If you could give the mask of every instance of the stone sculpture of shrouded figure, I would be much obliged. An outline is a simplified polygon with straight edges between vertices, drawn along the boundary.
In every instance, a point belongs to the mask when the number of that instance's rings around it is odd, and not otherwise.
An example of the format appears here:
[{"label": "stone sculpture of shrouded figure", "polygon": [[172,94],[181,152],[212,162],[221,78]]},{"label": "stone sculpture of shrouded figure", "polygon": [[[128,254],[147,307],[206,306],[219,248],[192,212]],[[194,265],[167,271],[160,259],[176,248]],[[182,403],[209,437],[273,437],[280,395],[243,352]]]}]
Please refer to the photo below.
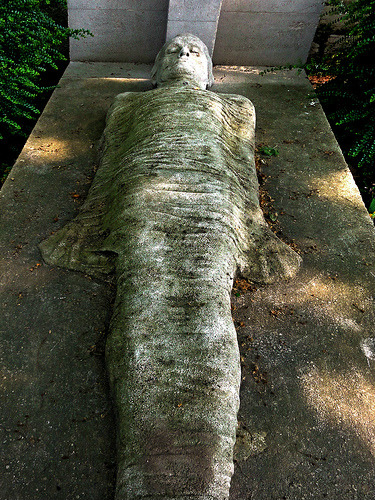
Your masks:
[{"label": "stone sculpture of shrouded figure", "polygon": [[291,277],[299,267],[300,258],[271,232],[264,220],[258,201],[258,185],[254,162],[255,111],[252,103],[243,96],[218,94],[205,89],[213,83],[212,64],[206,47],[197,37],[188,34],[176,37],[164,46],[157,57],[152,73],[156,89],[146,92],[119,94],[109,111],[103,138],[101,162],[86,200],[76,218],[40,245],[45,262],[98,276],[114,271],[117,277],[117,294],[106,346],[106,361],[117,414],[117,451],[118,463],[116,499],[225,500],[229,494],[239,401],[240,367],[237,339],[231,316],[230,295],[235,272],[253,281],[268,283],[283,277]]}]

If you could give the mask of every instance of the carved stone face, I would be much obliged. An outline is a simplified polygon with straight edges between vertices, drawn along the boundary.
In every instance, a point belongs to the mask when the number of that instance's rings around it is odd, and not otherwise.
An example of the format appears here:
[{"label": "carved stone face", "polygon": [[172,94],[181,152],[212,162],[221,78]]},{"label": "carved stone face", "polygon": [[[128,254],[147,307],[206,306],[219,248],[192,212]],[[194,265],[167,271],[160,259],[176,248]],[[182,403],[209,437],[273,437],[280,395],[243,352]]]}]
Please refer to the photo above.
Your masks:
[{"label": "carved stone face", "polygon": [[154,84],[161,86],[175,82],[188,82],[202,89],[205,89],[213,84],[212,63],[208,50],[204,43],[196,36],[189,34],[186,34],[177,36],[166,43],[157,55],[151,76]]}]

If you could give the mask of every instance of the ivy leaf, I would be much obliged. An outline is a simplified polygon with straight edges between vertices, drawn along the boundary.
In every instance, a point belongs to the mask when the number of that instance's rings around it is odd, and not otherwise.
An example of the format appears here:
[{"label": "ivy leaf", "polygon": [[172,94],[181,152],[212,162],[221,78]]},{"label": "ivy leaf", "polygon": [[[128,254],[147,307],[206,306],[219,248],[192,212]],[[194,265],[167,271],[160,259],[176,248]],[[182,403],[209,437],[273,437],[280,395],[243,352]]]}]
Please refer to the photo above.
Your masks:
[{"label": "ivy leaf", "polygon": [[275,148],[264,145],[258,148],[258,152],[266,156],[277,156],[279,155],[279,151]]}]

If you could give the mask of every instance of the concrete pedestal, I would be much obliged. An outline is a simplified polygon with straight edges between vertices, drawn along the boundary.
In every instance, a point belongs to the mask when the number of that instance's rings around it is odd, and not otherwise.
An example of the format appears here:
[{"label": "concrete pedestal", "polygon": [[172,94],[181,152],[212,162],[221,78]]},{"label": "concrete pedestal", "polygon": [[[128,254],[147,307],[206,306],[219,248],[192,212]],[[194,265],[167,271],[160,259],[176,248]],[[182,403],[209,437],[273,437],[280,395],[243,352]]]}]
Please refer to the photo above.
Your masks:
[{"label": "concrete pedestal", "polygon": [[[214,92],[243,94],[253,101],[257,114],[257,142],[276,149],[279,156],[262,158],[262,177],[270,198],[263,204],[279,235],[300,252],[304,264],[294,280],[256,288],[238,282],[233,292],[233,313],[242,358],[242,381],[235,472],[232,481],[231,500],[303,500],[321,500],[329,498],[373,500],[375,488],[375,390],[374,363],[375,231],[349,170],[306,77],[293,73],[260,75],[257,68],[216,67]],[[96,146],[103,130],[106,112],[116,93],[150,89],[150,65],[71,63],[32,133],[0,193],[0,257],[1,449],[2,477],[0,499],[56,500],[112,500],[115,465],[114,419],[106,381],[103,351],[108,321],[112,311],[113,285],[79,273],[44,265],[37,244],[74,217],[90,186],[96,167]]]}]

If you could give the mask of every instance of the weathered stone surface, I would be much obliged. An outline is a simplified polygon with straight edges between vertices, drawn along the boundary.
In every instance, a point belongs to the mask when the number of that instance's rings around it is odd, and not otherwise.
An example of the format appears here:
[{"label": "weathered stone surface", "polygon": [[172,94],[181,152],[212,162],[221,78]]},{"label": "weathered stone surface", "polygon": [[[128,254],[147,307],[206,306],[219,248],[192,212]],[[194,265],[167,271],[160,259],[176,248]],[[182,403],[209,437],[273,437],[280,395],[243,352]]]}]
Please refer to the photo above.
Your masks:
[{"label": "weathered stone surface", "polygon": [[[304,75],[293,72],[259,75],[259,68],[215,68],[215,92],[246,95],[257,109],[257,142],[278,148],[279,156],[267,159],[262,168],[284,238],[294,239],[303,256],[303,266],[294,279],[259,287],[254,291],[232,293],[234,316],[242,359],[241,403],[238,419],[253,439],[263,435],[266,448],[248,456],[241,451],[231,483],[230,500],[281,500],[325,500],[329,498],[373,500],[375,484],[374,455],[375,364],[371,357],[374,319],[375,273],[375,230],[318,102],[311,98],[312,87]],[[0,267],[1,395],[0,429],[1,437],[0,459],[3,469],[0,500],[19,499],[37,500],[68,499],[113,500],[113,425],[98,338],[104,339],[105,324],[110,306],[108,285],[102,280],[43,263],[37,244],[73,218],[87,193],[95,165],[95,146],[105,126],[106,111],[117,94],[152,89],[148,79],[151,68],[143,65],[71,63],[0,193],[1,243]],[[236,448],[240,451],[243,442],[239,439]]]},{"label": "weathered stone surface", "polygon": [[[40,245],[45,262],[98,275],[116,270],[117,296],[106,349],[106,360],[117,411],[118,435],[117,499],[156,498],[226,499],[229,495],[239,400],[240,370],[238,344],[231,315],[230,294],[236,271],[255,281],[268,283],[281,277],[291,277],[299,267],[300,257],[269,230],[259,206],[257,178],[254,161],[255,112],[252,103],[242,96],[217,94],[201,89],[202,79],[191,65],[190,55],[172,43],[173,50],[161,72],[162,87],[146,93],[127,93],[118,95],[107,117],[101,164],[86,201],[77,218]],[[173,59],[184,58],[185,74]],[[202,61],[195,63],[200,74]]]},{"label": "weathered stone surface", "polygon": [[233,467],[232,462],[240,377],[238,347],[230,310],[230,293],[236,269],[249,278],[267,282],[280,275],[291,276],[299,265],[299,257],[269,231],[259,207],[257,182],[253,156],[254,124],[254,108],[247,99],[237,96],[219,96],[208,91],[174,86],[145,93],[122,94],[118,96],[108,117],[104,140],[103,158],[87,200],[77,218],[41,245],[46,262],[95,274],[116,268],[118,291],[107,348],[107,363],[118,409],[119,435],[119,455],[118,498],[135,498],[149,494],[157,489],[161,496],[172,490],[175,496],[209,493],[212,498],[227,498]]}]

